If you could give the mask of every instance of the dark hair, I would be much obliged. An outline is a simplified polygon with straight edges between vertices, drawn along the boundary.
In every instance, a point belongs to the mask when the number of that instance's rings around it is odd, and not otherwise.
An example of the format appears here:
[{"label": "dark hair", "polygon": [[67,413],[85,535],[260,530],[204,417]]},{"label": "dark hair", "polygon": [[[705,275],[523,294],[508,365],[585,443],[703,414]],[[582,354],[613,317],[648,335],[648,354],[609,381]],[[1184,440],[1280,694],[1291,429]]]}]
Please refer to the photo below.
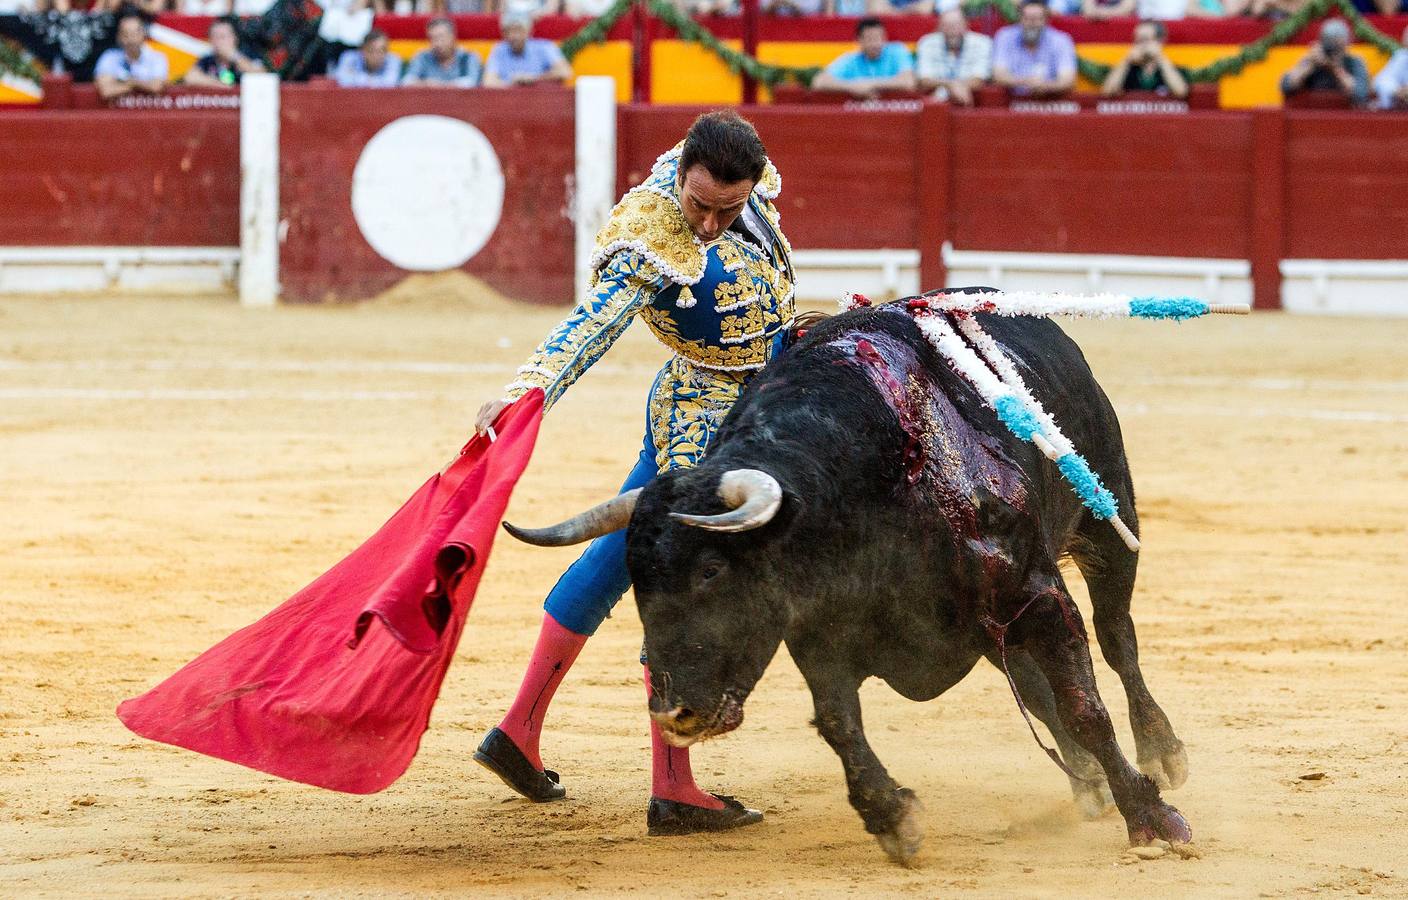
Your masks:
[{"label": "dark hair", "polygon": [[457,33],[455,23],[451,18],[444,16],[438,16],[433,18],[428,22],[426,30],[427,34],[433,29],[441,26],[448,27],[452,33]]},{"label": "dark hair", "polygon": [[721,183],[730,184],[746,180],[755,184],[761,179],[767,160],[765,148],[753,125],[732,110],[722,110],[700,115],[692,125],[685,139],[679,163],[679,174],[681,178],[696,164],[703,165],[712,177]]},{"label": "dark hair", "polygon": [[217,27],[222,25],[230,27],[235,33],[237,37],[239,33],[238,24],[238,20],[233,16],[228,15],[215,18],[211,22],[207,31],[208,35],[212,34]]},{"label": "dark hair", "polygon": [[1144,26],[1149,26],[1153,28],[1157,39],[1161,42],[1165,40],[1167,32],[1166,27],[1162,21],[1145,19],[1138,22],[1136,28]]},{"label": "dark hair", "polygon": [[858,39],[865,30],[874,27],[879,27],[884,28],[885,24],[879,17],[869,16],[859,20],[857,24],[855,34]]},{"label": "dark hair", "polygon": [[150,16],[138,7],[128,4],[123,4],[116,13],[116,24],[120,26],[121,22],[130,19],[136,19],[140,21],[144,31],[148,29],[151,20]]},{"label": "dark hair", "polygon": [[364,47],[378,40],[388,40],[387,33],[378,28],[372,28],[367,33],[364,38],[361,46]]},{"label": "dark hair", "polygon": [[1046,0],[1023,0],[1020,5],[1020,9],[1024,10],[1026,8],[1033,5],[1041,7],[1045,11],[1050,12]]}]

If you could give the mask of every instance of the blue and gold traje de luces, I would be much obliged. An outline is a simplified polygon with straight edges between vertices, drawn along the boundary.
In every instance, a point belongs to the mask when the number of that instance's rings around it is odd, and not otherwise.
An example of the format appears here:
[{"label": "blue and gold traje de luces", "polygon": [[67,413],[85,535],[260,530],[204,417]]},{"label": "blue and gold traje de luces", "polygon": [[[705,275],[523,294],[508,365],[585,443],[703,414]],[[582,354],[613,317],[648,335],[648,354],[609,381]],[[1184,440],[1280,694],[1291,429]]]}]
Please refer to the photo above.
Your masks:
[{"label": "blue and gold traje de luces", "polygon": [[532,387],[543,388],[547,408],[601,356],[639,312],[658,339],[676,354],[658,374],[649,401],[650,432],[660,470],[694,465],[751,374],[763,367],[774,353],[794,314],[790,248],[782,234],[773,200],[780,190],[780,178],[770,162],[749,200],[756,219],[768,229],[766,250],[731,232],[706,245],[696,238],[683,216],[677,194],[679,146],[658,158],[649,178],[624,196],[597,237],[591,289],[572,314],[549,335],[519,372],[506,397],[513,400]]}]

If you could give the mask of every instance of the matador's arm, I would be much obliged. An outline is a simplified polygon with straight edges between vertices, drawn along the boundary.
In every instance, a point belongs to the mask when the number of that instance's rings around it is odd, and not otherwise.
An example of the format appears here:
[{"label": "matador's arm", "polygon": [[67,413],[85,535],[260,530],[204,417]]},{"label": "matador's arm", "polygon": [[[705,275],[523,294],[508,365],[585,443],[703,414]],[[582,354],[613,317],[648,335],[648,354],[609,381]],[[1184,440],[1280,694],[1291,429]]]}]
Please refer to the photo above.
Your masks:
[{"label": "matador's arm", "polygon": [[637,312],[651,301],[655,294],[669,284],[668,280],[640,254],[624,250],[613,256],[599,272],[595,284],[571,314],[547,336],[524,365],[517,370],[517,379],[506,387],[505,400],[514,401],[534,387],[544,389],[544,412],[603,354],[626,329]]}]

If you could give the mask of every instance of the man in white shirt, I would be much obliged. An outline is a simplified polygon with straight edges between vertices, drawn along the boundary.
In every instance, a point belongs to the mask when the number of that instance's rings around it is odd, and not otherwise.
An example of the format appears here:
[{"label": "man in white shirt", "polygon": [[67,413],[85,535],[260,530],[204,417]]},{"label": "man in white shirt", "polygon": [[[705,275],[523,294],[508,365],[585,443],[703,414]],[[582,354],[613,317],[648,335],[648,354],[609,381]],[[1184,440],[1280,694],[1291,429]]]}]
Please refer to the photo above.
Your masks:
[{"label": "man in white shirt", "polygon": [[166,56],[146,44],[148,27],[141,15],[130,11],[119,19],[117,31],[117,47],[106,50],[97,60],[94,71],[97,92],[102,99],[109,100],[132,93],[159,94],[165,90],[168,81],[169,65]]},{"label": "man in white shirt", "polygon": [[974,91],[992,77],[992,38],[969,30],[966,16],[960,7],[954,7],[940,14],[938,31],[920,38],[916,50],[916,73],[920,89],[934,92],[935,98],[966,106],[973,105]]}]

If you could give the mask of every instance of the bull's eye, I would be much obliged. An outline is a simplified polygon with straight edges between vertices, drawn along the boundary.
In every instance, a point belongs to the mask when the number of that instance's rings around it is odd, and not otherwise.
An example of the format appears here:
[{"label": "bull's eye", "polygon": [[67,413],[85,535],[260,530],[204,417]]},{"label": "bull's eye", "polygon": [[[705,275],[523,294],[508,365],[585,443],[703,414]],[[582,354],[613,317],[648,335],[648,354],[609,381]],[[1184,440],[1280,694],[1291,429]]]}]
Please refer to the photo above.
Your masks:
[{"label": "bull's eye", "polygon": [[716,565],[710,565],[701,572],[701,578],[704,580],[710,580],[720,574],[721,568]]}]

